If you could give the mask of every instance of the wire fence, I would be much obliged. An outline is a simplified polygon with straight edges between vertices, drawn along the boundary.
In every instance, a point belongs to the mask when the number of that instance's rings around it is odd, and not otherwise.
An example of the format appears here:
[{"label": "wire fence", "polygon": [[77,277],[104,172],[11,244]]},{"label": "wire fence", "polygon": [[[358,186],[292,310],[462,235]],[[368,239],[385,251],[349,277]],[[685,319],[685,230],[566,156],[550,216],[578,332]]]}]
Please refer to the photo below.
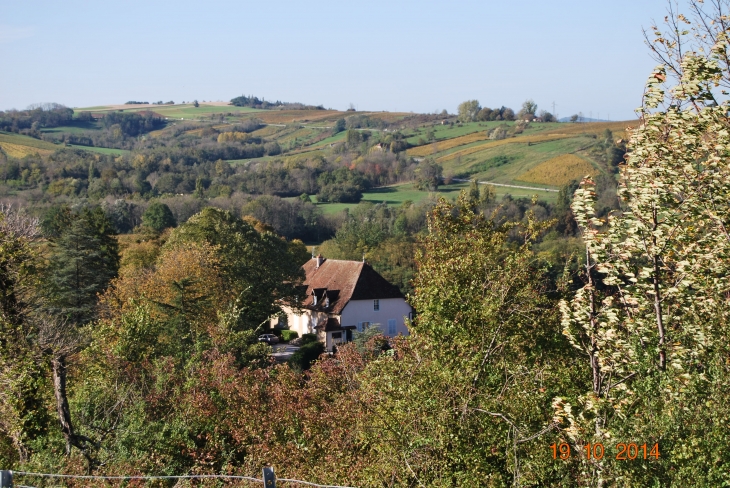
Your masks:
[{"label": "wire fence", "polygon": [[212,474],[186,475],[152,475],[148,476],[140,475],[75,475],[42,473],[19,471],[0,471],[0,488],[37,488],[29,485],[13,484],[14,477],[89,480],[130,481],[136,480],[141,481],[164,480],[222,479],[248,481],[264,484],[265,488],[276,488],[276,483],[287,483],[318,488],[354,488],[354,487],[335,485],[328,485],[293,479],[281,478],[276,478],[273,469],[268,467],[263,469],[263,478],[237,475]]}]

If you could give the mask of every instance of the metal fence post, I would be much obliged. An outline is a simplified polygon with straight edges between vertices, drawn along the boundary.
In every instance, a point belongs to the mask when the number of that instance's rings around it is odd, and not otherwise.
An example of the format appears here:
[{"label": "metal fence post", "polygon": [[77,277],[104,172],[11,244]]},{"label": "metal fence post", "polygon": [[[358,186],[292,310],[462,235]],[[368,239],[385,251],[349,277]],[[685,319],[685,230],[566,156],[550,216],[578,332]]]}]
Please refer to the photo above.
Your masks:
[{"label": "metal fence post", "polygon": [[0,488],[13,488],[12,471],[0,470]]},{"label": "metal fence post", "polygon": [[263,476],[264,484],[265,488],[276,488],[276,478],[273,467],[267,466],[263,468]]}]

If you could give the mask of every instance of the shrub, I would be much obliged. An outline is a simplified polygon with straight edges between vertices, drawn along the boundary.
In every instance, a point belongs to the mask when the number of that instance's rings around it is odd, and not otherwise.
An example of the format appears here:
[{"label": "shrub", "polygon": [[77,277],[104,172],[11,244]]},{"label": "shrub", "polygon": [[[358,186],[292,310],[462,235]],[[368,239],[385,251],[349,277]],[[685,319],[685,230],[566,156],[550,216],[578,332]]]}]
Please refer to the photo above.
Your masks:
[{"label": "shrub", "polygon": [[[318,359],[320,355],[325,352],[325,345],[318,341],[316,342],[311,342],[304,345],[292,355],[288,363],[292,369],[299,371],[304,371],[309,369],[314,361]],[[307,335],[314,335],[312,334],[304,334]]]},{"label": "shrub", "polygon": [[306,333],[302,335],[302,342],[301,340],[302,346],[303,346],[310,343],[318,342],[318,338],[317,338],[316,334]]},{"label": "shrub", "polygon": [[286,342],[287,342],[298,337],[298,333],[296,331],[290,330],[281,330],[281,339]]}]

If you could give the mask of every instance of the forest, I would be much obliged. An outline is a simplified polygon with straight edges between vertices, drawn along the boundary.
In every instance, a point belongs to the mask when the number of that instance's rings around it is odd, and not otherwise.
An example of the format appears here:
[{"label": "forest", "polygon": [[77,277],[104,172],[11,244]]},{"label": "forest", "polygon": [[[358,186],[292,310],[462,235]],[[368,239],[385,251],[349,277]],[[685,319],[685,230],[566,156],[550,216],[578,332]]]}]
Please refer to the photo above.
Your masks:
[{"label": "forest", "polygon": [[[730,282],[730,99],[730,37],[722,2],[692,1],[685,15],[675,12],[648,32],[657,66],[649,75],[638,120],[619,138],[607,127],[569,139],[567,122],[556,137],[549,115],[529,99],[520,110],[482,108],[475,99],[463,103],[458,116],[345,114],[302,108],[305,118],[324,117],[307,133],[306,122],[280,123],[281,111],[213,115],[177,123],[149,111],[82,114],[55,104],[0,114],[1,142],[37,140],[37,151],[14,157],[9,144],[0,156],[0,468],[23,473],[124,476],[225,475],[260,476],[262,466],[273,465],[279,477],[335,486],[379,487],[624,486],[723,486],[730,483]],[[282,310],[302,302],[303,263],[311,258],[311,245],[328,258],[365,260],[404,292],[415,311],[409,335],[388,339],[370,327],[333,353],[282,364],[272,358],[270,346],[255,339]],[[534,173],[546,161],[591,161],[591,174],[529,197],[518,197],[477,179],[516,167],[533,147],[566,152],[522,167]],[[68,478],[62,486],[258,486],[246,480],[101,480]],[[363,195],[407,184],[417,199],[373,202]],[[530,141],[509,152],[469,161],[470,152],[510,149],[521,136]],[[59,481],[25,476],[15,483],[59,487]],[[240,105],[259,110],[263,100],[241,96]],[[440,190],[465,177],[472,181],[456,183],[455,198]]]}]

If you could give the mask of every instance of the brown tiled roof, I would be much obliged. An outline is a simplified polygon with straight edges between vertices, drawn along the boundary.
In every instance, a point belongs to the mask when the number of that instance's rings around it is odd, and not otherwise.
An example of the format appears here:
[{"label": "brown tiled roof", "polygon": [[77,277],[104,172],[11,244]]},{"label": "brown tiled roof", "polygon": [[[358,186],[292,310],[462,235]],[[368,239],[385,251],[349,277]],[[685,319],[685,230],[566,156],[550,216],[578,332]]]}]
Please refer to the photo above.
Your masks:
[{"label": "brown tiled roof", "polygon": [[[307,297],[303,304],[307,307],[334,314],[340,314],[350,300],[362,300],[396,298],[405,298],[399,289],[380,276],[369,264],[356,261],[325,259],[318,269],[316,265],[316,257],[304,264],[306,292]],[[313,305],[312,291],[317,294],[317,306]],[[329,302],[329,307],[325,308],[325,292]]]}]

